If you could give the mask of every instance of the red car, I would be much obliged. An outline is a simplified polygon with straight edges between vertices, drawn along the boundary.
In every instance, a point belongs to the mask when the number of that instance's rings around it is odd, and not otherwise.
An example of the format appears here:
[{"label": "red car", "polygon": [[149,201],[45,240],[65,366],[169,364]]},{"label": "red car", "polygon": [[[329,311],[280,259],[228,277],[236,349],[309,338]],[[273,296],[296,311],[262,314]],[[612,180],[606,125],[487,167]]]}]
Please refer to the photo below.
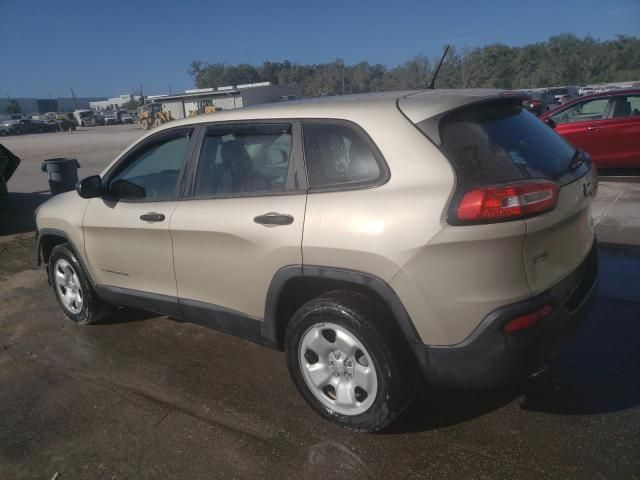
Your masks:
[{"label": "red car", "polygon": [[565,104],[552,111],[543,114],[539,117],[576,147],[589,153],[599,168],[611,168],[640,167],[640,90],[618,90],[581,97]]}]

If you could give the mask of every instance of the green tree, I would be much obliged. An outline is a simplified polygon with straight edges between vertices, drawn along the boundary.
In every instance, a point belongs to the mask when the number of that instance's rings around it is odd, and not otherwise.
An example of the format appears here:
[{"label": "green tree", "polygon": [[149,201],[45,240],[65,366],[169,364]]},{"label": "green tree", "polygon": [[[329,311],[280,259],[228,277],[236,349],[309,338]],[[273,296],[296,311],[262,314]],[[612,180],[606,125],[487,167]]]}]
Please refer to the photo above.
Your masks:
[{"label": "green tree", "polygon": [[[519,47],[495,44],[459,52],[452,46],[439,73],[436,83],[437,88],[485,87],[515,89],[621,81],[640,80],[640,38],[632,36],[619,36],[614,39],[600,42],[589,36],[582,38],[569,34],[561,34],[544,41]],[[280,85],[299,86],[305,96],[315,96],[424,88],[430,81],[439,57],[431,60],[421,54],[393,68],[378,64],[372,65],[365,61],[348,66],[341,58],[332,62],[317,64],[298,64],[285,60],[281,62],[264,61],[259,67],[245,64],[234,65],[193,61],[187,70],[198,88],[267,81]]]},{"label": "green tree", "polygon": [[21,113],[21,108],[19,102],[15,99],[9,99],[6,106],[5,111],[8,114],[17,114]]}]

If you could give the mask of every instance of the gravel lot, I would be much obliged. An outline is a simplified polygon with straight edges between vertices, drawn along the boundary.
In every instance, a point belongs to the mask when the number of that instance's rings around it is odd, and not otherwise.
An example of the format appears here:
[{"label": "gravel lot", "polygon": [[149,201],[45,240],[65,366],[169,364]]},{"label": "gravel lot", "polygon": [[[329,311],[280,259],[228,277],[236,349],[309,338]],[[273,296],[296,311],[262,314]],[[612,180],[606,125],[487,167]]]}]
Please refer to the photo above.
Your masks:
[{"label": "gravel lot", "polygon": [[10,183],[12,212],[0,227],[0,326],[0,479],[49,479],[58,471],[60,479],[229,478],[397,478],[640,479],[640,183],[602,181],[593,212],[600,243],[601,280],[594,308],[576,338],[543,374],[512,387],[480,393],[422,389],[418,398],[392,431],[374,435],[353,434],[325,423],[306,406],[289,380],[283,355],[213,330],[125,308],[103,324],[83,328],[69,322],[60,310],[42,270],[34,265],[34,239],[27,219],[30,207],[48,197],[45,175],[39,169],[41,159],[57,156],[76,156],[82,164],[81,176],[97,173],[119,151],[143,133],[135,127],[88,128],[75,134],[46,134],[2,139],[24,162]]}]

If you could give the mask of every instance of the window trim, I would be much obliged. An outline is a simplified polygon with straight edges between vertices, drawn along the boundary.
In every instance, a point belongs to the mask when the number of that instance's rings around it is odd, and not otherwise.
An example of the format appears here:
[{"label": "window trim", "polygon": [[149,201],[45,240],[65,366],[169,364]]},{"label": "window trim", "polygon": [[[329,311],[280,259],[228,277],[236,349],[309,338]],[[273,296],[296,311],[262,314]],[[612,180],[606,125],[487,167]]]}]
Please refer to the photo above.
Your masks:
[{"label": "window trim", "polygon": [[[284,118],[271,118],[267,119],[244,119],[204,123],[199,125],[199,132],[185,177],[185,185],[181,200],[204,200],[260,197],[303,194],[307,194],[307,180],[303,162],[302,131],[301,123],[298,119]],[[207,131],[210,127],[223,126],[241,126],[291,124],[292,146],[284,191],[262,192],[246,192],[222,194],[217,194],[196,196],[195,191],[197,179],[197,172],[200,161],[200,157]]]},{"label": "window trim", "polygon": [[179,126],[158,132],[142,140],[134,145],[121,156],[108,170],[102,177],[102,182],[103,186],[108,185],[114,177],[132,161],[137,154],[154,144],[162,142],[166,138],[171,137],[183,130],[189,138],[189,140],[181,161],[181,166],[176,183],[176,187],[173,196],[165,198],[155,199],[126,199],[118,198],[117,201],[127,203],[152,203],[174,201],[178,200],[182,198],[184,177],[186,172],[186,168],[192,155],[197,131],[196,125],[191,125],[187,126]]},{"label": "window trim", "polygon": [[[316,193],[336,192],[367,189],[379,187],[388,183],[391,177],[391,173],[386,160],[375,143],[367,132],[358,124],[350,120],[334,118],[300,118],[302,126],[303,155],[309,194]],[[339,183],[315,187],[311,186],[308,180],[309,176],[307,165],[307,161],[304,146],[304,128],[305,124],[336,125],[340,125],[349,128],[361,138],[370,149],[379,168],[380,173],[376,179],[349,183]]]}]

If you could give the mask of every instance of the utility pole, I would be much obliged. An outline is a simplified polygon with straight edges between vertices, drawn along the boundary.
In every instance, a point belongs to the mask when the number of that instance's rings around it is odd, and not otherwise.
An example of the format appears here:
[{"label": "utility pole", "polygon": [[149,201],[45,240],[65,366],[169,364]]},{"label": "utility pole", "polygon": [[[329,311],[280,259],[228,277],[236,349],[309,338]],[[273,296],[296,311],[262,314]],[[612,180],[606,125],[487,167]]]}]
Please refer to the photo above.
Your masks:
[{"label": "utility pole", "polygon": [[78,108],[77,101],[74,91],[72,87],[70,87],[70,89],[73,101],[74,101],[75,110],[79,109]]},{"label": "utility pole", "polygon": [[172,93],[171,84],[169,84],[169,95],[173,94]]}]

